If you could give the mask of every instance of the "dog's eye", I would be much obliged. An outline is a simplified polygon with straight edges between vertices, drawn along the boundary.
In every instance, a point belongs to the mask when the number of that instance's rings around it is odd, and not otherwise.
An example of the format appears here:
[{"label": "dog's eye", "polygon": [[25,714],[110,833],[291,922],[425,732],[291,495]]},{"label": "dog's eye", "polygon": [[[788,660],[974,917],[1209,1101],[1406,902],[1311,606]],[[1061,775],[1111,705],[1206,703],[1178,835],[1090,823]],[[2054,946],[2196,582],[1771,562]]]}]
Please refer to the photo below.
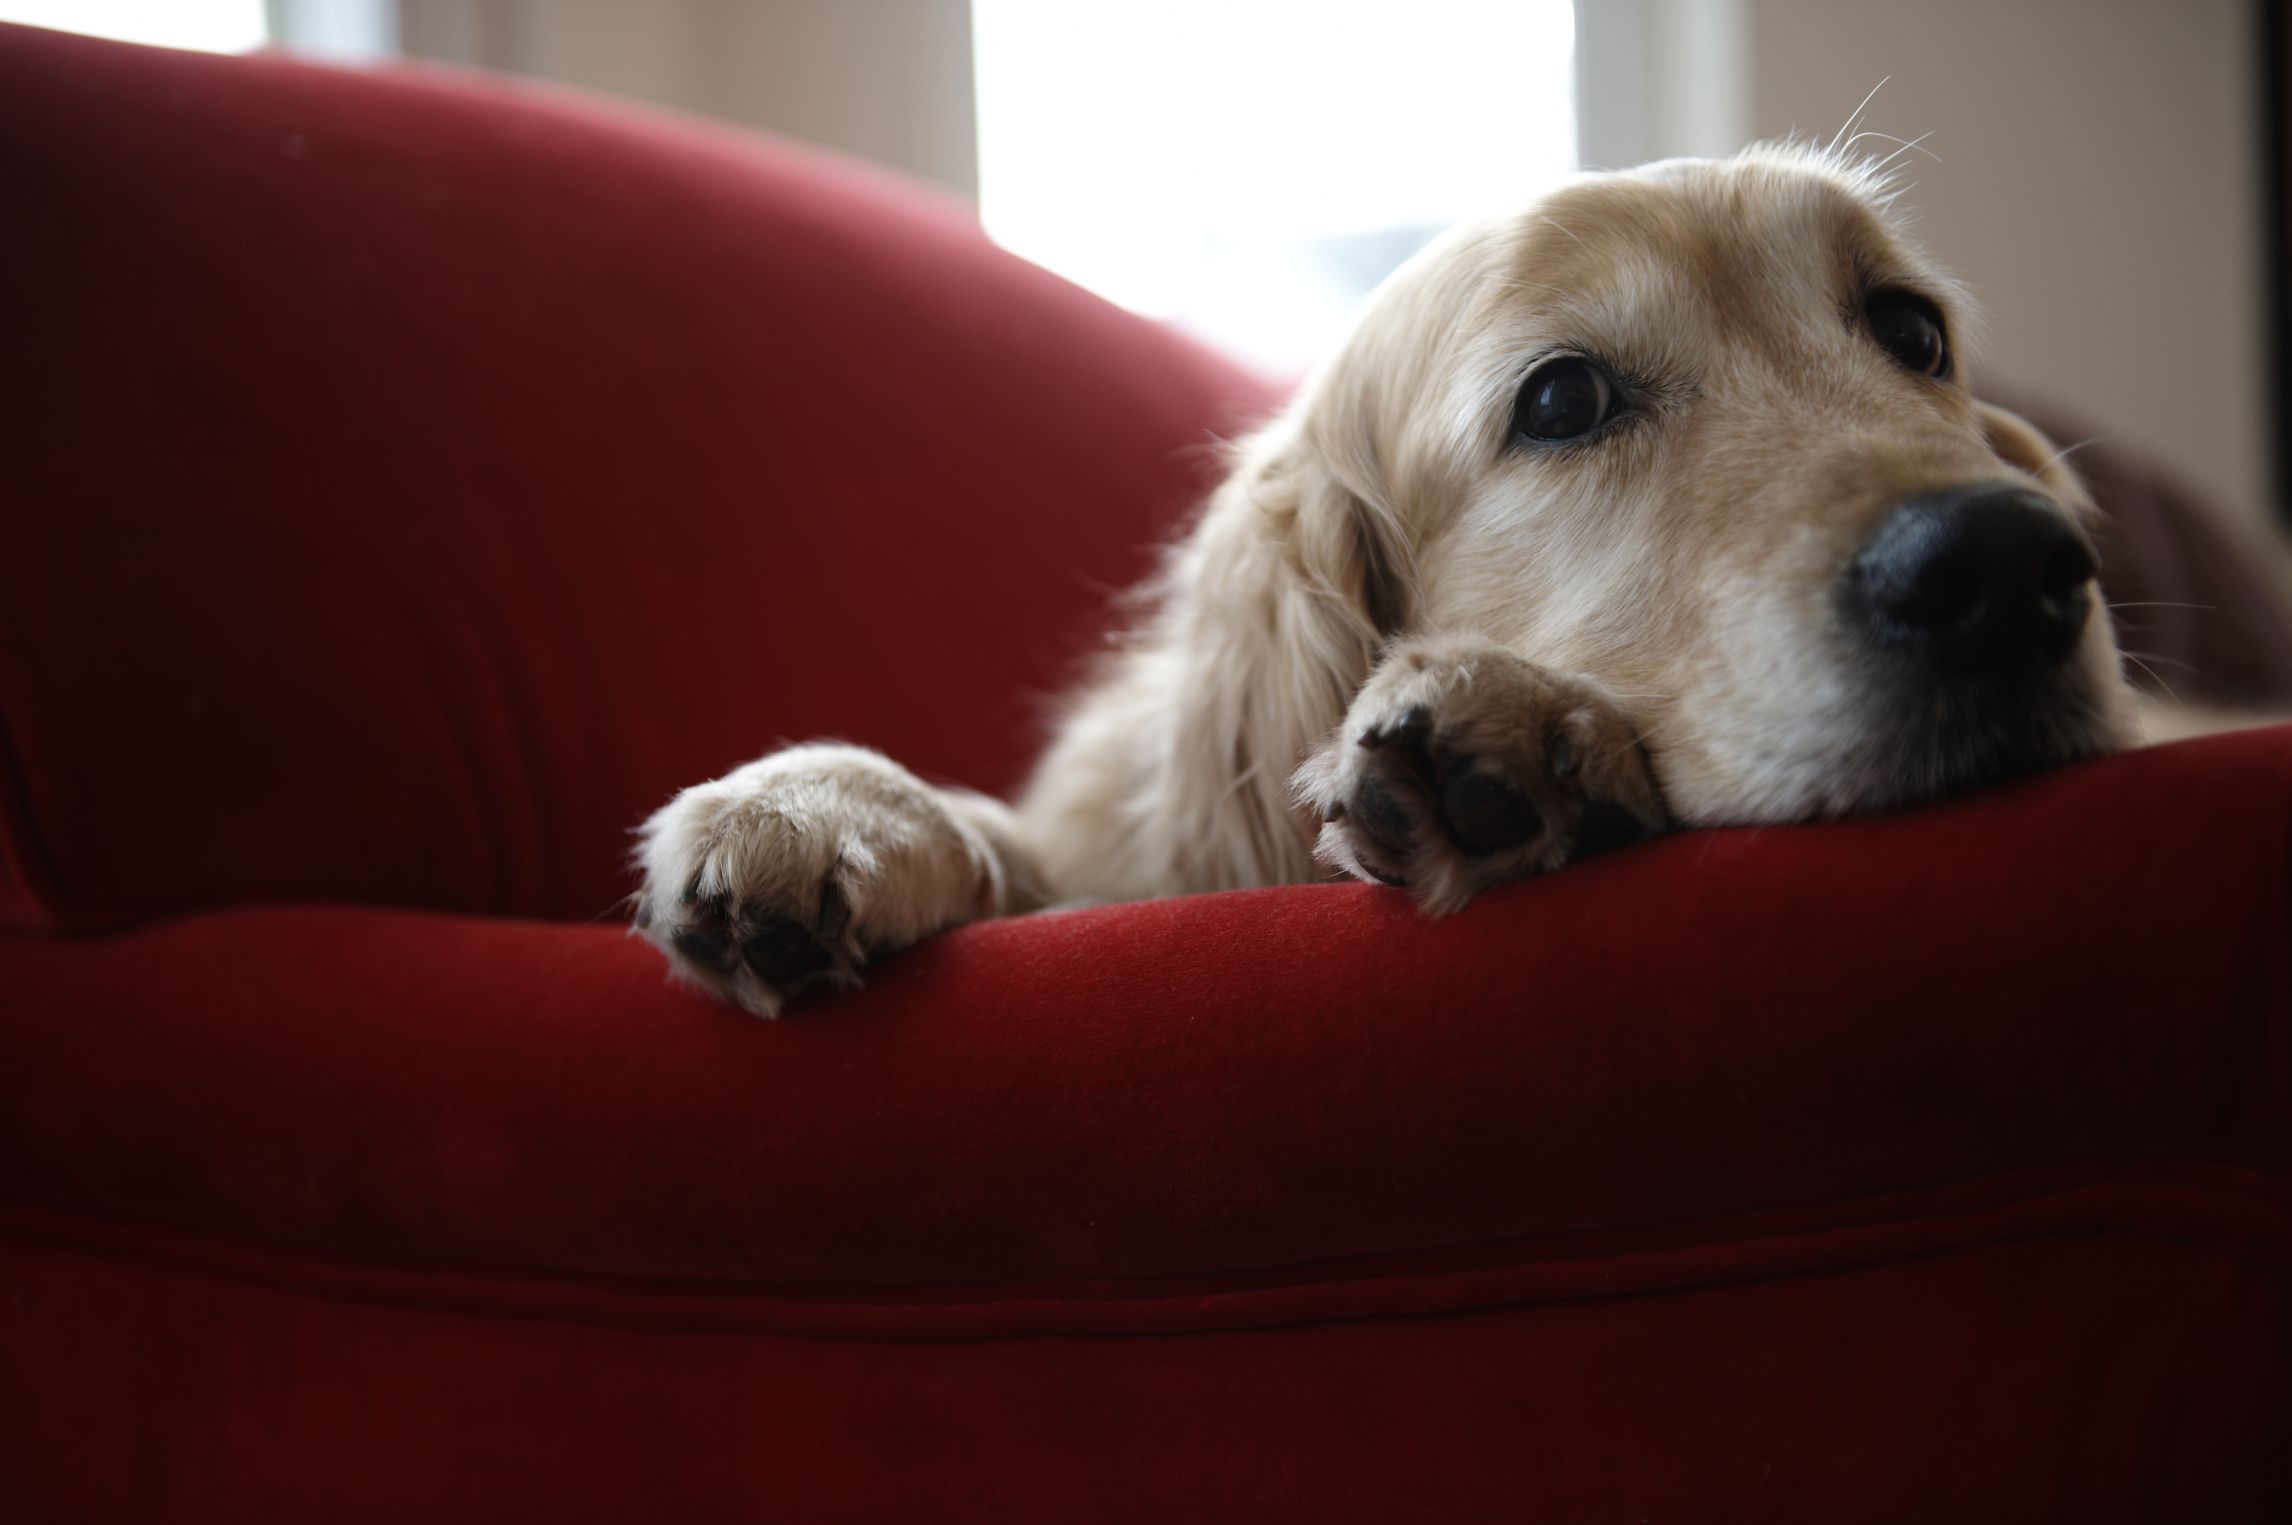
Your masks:
[{"label": "dog's eye", "polygon": [[1530,374],[1515,400],[1514,433],[1537,441],[1563,441],[1583,436],[1607,421],[1614,410],[1614,388],[1606,375],[1588,360],[1572,357],[1553,361]]},{"label": "dog's eye", "polygon": [[1865,305],[1865,321],[1875,341],[1906,368],[1938,379],[1949,375],[1950,359],[1939,311],[1923,298],[1904,292],[1885,292],[1872,296]]}]

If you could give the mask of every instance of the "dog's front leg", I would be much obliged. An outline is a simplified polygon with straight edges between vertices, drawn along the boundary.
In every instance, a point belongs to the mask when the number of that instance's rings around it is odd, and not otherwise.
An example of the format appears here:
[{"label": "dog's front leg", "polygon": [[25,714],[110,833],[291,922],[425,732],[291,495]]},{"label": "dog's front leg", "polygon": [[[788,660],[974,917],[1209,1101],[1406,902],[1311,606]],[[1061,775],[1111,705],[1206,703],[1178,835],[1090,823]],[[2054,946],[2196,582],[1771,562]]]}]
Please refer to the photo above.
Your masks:
[{"label": "dog's front leg", "polygon": [[1589,678],[1539,667],[1498,646],[1467,638],[1404,640],[1388,652],[1352,703],[1343,723],[1308,759],[1295,778],[1298,796],[1322,821],[1314,855],[1326,865],[1367,880],[1408,888],[1428,914],[1448,915],[1490,886],[1552,869],[1579,857],[1662,831],[1668,818],[1638,730],[1614,699]]},{"label": "dog's front leg", "polygon": [[642,826],[638,862],[644,878],[633,927],[662,950],[678,978],[762,1016],[776,1016],[786,1000],[813,988],[856,985],[867,964],[941,930],[972,920],[1033,909],[1044,903],[1040,875],[1005,805],[984,795],[929,786],[881,754],[854,746],[817,744],[789,748],[681,793]]}]

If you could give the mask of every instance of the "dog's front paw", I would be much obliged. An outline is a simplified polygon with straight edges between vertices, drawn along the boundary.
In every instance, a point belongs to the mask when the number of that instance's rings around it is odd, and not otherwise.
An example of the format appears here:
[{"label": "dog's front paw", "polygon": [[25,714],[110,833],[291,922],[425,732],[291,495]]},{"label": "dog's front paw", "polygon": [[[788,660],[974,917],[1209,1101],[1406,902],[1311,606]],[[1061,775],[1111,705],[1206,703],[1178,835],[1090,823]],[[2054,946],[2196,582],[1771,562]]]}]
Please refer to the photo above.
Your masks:
[{"label": "dog's front paw", "polygon": [[634,930],[663,950],[676,977],[762,1016],[776,1016],[786,1000],[815,988],[853,987],[867,964],[942,929],[998,911],[1003,898],[1002,867],[981,832],[941,793],[879,754],[856,747],[813,745],[791,748],[684,791],[644,823],[637,860],[645,881],[637,899]]},{"label": "dog's front paw", "polygon": [[1611,699],[1587,680],[1538,667],[1493,646],[1447,642],[1404,644],[1389,655],[1356,698],[1340,730],[1307,761],[1295,780],[1300,799],[1323,821],[1314,854],[1324,864],[1364,879],[1409,888],[1427,914],[1448,915],[1486,888],[1657,833],[1668,821],[1639,734]]}]

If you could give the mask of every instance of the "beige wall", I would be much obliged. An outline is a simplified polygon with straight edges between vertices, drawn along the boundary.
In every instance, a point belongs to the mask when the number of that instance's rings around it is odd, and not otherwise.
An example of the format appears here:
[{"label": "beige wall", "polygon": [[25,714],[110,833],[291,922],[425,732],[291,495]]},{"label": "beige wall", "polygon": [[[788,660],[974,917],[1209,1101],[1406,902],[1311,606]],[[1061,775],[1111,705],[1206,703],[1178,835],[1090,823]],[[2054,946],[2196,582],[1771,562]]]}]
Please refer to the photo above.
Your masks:
[{"label": "beige wall", "polygon": [[[2249,0],[1578,0],[1586,157],[1597,164],[1730,149],[1749,137],[1833,130],[1874,83],[1888,76],[1866,125],[1909,138],[1926,131],[1940,163],[1918,159],[1910,199],[1932,252],[1971,280],[1993,316],[1982,373],[2091,418],[2094,429],[2152,455],[2256,525],[2271,522],[2255,73]],[[867,156],[973,196],[977,185],[969,0],[399,0],[407,51],[549,77],[722,116]]]},{"label": "beige wall", "polygon": [[977,177],[969,0],[399,0],[400,43],[410,55],[515,72],[633,97],[790,135],[872,159],[975,198]]},{"label": "beige wall", "polygon": [[1864,5],[1824,0],[1736,0],[1746,20],[1747,125],[1756,136],[1834,129],[1870,87],[1890,75],[1865,124],[1907,138],[1929,131],[1941,164],[1918,160],[1910,199],[1931,252],[1972,281],[1992,316],[1984,373],[2080,411],[2107,437],[2140,447],[2256,524],[2272,518],[2255,37],[2249,0],[1950,0]]}]

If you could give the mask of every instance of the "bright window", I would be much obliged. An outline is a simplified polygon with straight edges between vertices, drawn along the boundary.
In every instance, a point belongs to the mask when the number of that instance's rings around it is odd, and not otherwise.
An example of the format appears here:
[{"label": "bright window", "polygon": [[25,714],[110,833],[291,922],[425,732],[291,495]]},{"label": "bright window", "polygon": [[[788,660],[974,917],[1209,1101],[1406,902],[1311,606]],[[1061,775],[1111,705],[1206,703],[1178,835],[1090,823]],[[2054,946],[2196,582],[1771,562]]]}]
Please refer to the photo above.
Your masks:
[{"label": "bright window", "polygon": [[219,52],[244,52],[264,45],[268,35],[263,0],[0,0],[0,20],[143,43]]},{"label": "bright window", "polygon": [[1329,353],[1370,287],[1440,227],[1475,213],[1521,202],[1575,169],[1571,0],[1166,0],[1130,5],[1062,0],[973,0],[982,216],[989,233],[1007,247],[1137,311],[1171,321],[1262,365],[1294,370]]}]

